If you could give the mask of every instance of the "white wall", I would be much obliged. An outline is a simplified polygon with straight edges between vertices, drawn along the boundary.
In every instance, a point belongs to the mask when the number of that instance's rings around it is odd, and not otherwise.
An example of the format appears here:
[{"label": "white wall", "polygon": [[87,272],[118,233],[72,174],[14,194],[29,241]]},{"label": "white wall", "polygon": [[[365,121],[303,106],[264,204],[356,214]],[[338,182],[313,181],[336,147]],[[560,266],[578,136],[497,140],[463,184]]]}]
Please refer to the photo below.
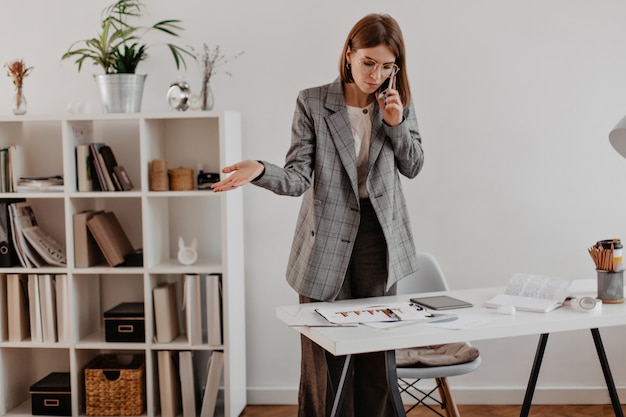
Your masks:
[{"label": "white wall", "polygon": [[[453,288],[504,285],[515,271],[570,278],[594,278],[594,266],[585,249],[599,239],[626,236],[625,197],[626,163],[609,145],[608,132],[626,112],[626,3],[619,0],[398,0],[391,2],[364,0],[303,2],[290,0],[244,1],[150,0],[153,19],[181,18],[187,29],[184,42],[200,49],[203,42],[220,45],[227,56],[244,50],[245,54],[225,67],[234,76],[216,75],[213,84],[217,108],[237,110],[243,114],[244,157],[282,162],[290,139],[290,124],[297,90],[334,80],[341,46],[350,27],[367,12],[387,12],[395,16],[403,28],[408,50],[408,64],[426,155],[426,166],[418,179],[405,183],[418,249],[431,251],[439,258]],[[248,377],[249,403],[294,403],[299,373],[299,341],[296,333],[275,319],[274,306],[298,302],[295,294],[283,280],[299,199],[280,197],[251,186],[245,190]],[[95,112],[100,110],[89,67],[78,75],[75,65],[59,58],[73,41],[95,34],[100,12],[108,0],[27,0],[15,3],[3,0],[0,29],[0,63],[19,57],[35,68],[24,84],[30,114],[61,113],[68,103],[92,103]],[[551,334],[536,396],[537,402],[572,402],[609,401],[589,333]],[[478,343],[483,355],[483,366],[470,376],[452,380],[459,403],[521,402],[537,339],[533,337]],[[140,68],[149,75],[143,104],[144,111],[167,110],[164,94],[177,74],[166,52],[153,47],[152,58]],[[602,332],[618,388],[626,385],[626,362],[622,361],[623,327]],[[11,81],[0,77],[0,113],[10,114]],[[193,66],[185,75],[194,90],[198,89],[199,70]]]}]

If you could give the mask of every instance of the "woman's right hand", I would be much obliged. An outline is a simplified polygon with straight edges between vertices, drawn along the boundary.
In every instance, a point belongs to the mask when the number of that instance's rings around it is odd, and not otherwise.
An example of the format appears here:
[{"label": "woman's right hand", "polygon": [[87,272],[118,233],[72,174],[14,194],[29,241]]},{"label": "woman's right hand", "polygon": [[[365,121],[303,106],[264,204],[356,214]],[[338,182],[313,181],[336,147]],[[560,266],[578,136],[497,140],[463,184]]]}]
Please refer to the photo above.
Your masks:
[{"label": "woman's right hand", "polygon": [[228,191],[244,185],[248,183],[263,173],[265,168],[263,164],[255,160],[245,160],[229,166],[223,167],[222,172],[226,174],[232,173],[230,176],[218,182],[211,185],[212,190],[217,192]]}]

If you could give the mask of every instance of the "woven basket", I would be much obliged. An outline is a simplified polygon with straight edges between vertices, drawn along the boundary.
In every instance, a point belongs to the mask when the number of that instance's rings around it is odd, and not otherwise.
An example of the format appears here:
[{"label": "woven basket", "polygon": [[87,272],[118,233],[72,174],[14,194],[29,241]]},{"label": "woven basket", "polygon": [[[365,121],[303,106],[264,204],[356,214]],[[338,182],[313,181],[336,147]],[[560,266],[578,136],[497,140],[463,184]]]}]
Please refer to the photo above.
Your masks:
[{"label": "woven basket", "polygon": [[183,191],[194,190],[193,169],[179,167],[175,169],[169,170],[169,186],[170,190],[175,191]]},{"label": "woven basket", "polygon": [[86,414],[92,416],[127,416],[142,415],[144,408],[145,389],[144,378],[145,364],[142,356],[135,355],[130,363],[121,364],[116,355],[100,355],[85,368],[85,382]]}]

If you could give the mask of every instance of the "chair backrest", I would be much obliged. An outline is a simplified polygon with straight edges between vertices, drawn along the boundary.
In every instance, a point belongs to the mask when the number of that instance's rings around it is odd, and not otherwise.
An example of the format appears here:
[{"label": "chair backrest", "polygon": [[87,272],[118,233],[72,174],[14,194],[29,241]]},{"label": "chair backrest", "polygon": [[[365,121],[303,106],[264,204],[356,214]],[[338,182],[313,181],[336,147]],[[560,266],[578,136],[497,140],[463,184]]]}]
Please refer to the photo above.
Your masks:
[{"label": "chair backrest", "polygon": [[442,291],[448,291],[449,287],[442,271],[436,259],[432,254],[425,252],[417,252],[418,266],[418,272],[401,280],[397,284],[397,294],[406,294],[423,292]]}]

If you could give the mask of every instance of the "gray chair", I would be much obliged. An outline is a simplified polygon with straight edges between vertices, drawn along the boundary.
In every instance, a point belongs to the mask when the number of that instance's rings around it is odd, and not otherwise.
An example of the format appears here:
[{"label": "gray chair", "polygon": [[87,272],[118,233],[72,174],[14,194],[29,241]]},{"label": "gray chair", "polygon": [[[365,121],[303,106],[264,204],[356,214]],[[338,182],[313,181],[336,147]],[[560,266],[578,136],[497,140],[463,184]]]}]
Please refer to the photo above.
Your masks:
[{"label": "gray chair", "polygon": [[[448,385],[447,378],[472,372],[480,365],[481,359],[479,355],[474,359],[468,362],[439,366],[432,366],[408,367],[398,364],[397,369],[399,390],[405,400],[408,396],[417,401],[407,409],[407,414],[416,407],[421,404],[440,416],[445,417],[439,410],[433,407],[439,405],[440,409],[445,411],[447,417],[460,417],[459,412]],[[418,260],[419,270],[416,275],[404,279],[398,282],[397,289],[398,294],[407,294],[449,290],[445,277],[436,259],[432,254],[424,252],[418,252]],[[424,384],[417,385],[419,380],[435,379],[435,387],[427,390],[423,389]],[[464,348],[472,349],[468,343]],[[416,349],[420,353],[426,349]]]}]

